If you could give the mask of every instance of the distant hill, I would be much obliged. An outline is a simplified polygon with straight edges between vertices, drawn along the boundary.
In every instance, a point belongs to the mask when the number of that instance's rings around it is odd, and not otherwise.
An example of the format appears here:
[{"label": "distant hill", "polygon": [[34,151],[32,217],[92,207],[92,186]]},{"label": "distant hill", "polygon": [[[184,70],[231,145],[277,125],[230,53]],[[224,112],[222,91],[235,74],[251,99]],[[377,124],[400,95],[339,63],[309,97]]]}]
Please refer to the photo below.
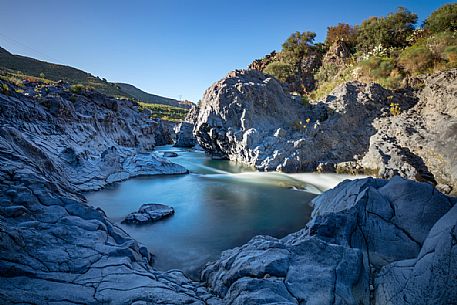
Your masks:
[{"label": "distant hill", "polygon": [[36,59],[19,55],[15,55],[0,47],[0,69],[6,69],[20,72],[26,75],[45,78],[54,81],[62,80],[72,84],[80,84],[91,87],[104,94],[120,98],[133,98],[148,103],[152,103],[166,105],[183,108],[190,108],[193,103],[186,101],[180,101],[156,95],[150,94],[141,90],[130,84],[118,83],[112,83],[79,69],[68,66],[41,61]]},{"label": "distant hill", "polygon": [[114,83],[121,88],[120,90],[141,101],[147,103],[160,104],[183,108],[189,108],[194,104],[189,101],[180,101],[173,99],[160,96],[148,93],[141,90],[132,85],[124,83]]}]

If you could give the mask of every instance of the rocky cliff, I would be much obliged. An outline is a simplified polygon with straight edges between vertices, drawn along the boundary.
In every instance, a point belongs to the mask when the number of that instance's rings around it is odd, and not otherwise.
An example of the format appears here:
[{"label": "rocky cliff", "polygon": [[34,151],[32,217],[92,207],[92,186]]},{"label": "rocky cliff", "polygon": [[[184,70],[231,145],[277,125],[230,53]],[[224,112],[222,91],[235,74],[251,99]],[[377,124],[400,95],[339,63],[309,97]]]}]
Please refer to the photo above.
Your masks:
[{"label": "rocky cliff", "polygon": [[198,143],[209,153],[215,156],[240,161],[254,166],[260,170],[279,170],[291,172],[306,171],[327,171],[362,172],[388,178],[398,175],[412,179],[439,184],[440,189],[446,192],[456,191],[456,171],[455,167],[457,155],[455,147],[456,125],[455,107],[456,97],[457,69],[422,78],[422,89],[415,91],[411,89],[392,91],[375,84],[351,82],[339,86],[323,100],[308,102],[285,92],[279,82],[254,70],[235,71],[209,88],[202,99],[194,130]]}]

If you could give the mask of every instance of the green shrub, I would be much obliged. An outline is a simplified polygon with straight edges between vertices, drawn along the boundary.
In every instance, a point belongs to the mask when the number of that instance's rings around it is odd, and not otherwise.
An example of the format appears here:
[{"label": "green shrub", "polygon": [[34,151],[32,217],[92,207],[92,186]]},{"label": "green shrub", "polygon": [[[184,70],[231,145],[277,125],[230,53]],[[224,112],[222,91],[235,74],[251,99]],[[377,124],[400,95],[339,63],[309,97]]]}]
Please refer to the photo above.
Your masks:
[{"label": "green shrub", "polygon": [[2,94],[7,95],[8,95],[9,91],[9,89],[8,85],[4,84],[2,84],[1,89]]},{"label": "green shrub", "polygon": [[80,84],[75,84],[77,85],[72,85],[70,88],[70,90],[71,92],[76,94],[80,94],[86,89],[84,85]]},{"label": "green shrub", "polygon": [[344,41],[351,50],[356,45],[357,41],[357,30],[349,24],[344,23],[340,23],[335,26],[331,26],[327,28],[327,34],[326,38],[325,43],[328,47],[337,41]]},{"label": "green shrub", "polygon": [[407,9],[401,7],[394,13],[392,13],[385,17],[372,17],[363,21],[361,25],[357,27],[357,50],[363,52],[369,52],[380,45],[386,48],[402,48],[409,45],[408,39],[413,32],[417,21],[417,15],[408,11]]},{"label": "green shrub", "polygon": [[286,82],[294,75],[293,72],[293,67],[289,64],[282,62],[280,62],[276,61],[271,63],[266,66],[264,72],[271,75],[275,77],[282,82]]},{"label": "green shrub", "polygon": [[283,58],[289,63],[295,65],[299,63],[309,52],[313,47],[313,42],[316,36],[315,32],[305,32],[301,33],[297,31],[289,36],[287,40],[283,43],[282,48]]},{"label": "green shrub", "polygon": [[374,79],[381,78],[388,78],[395,68],[395,60],[389,57],[383,57],[373,56],[359,63],[363,75]]},{"label": "green shrub", "polygon": [[435,11],[428,17],[424,23],[424,29],[432,33],[437,33],[445,31],[457,31],[457,3],[450,3],[441,7]]},{"label": "green shrub", "polygon": [[414,75],[426,72],[433,68],[434,60],[433,53],[424,45],[420,44],[416,44],[402,51],[399,58],[399,64],[410,74]]},{"label": "green shrub", "polygon": [[444,54],[449,66],[452,67],[456,67],[457,65],[457,45],[453,45],[446,48],[443,53]]}]

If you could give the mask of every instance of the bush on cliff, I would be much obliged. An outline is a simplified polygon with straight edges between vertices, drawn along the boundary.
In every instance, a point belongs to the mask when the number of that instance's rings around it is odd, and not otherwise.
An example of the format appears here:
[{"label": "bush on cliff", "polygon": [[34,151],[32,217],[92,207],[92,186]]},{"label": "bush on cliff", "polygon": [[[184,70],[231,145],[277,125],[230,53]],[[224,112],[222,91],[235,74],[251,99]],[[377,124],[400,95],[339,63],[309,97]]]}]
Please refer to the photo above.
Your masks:
[{"label": "bush on cliff", "polygon": [[327,33],[325,43],[325,45],[330,46],[337,41],[344,41],[350,50],[351,49],[353,52],[357,43],[357,29],[349,24],[344,23],[340,23],[335,26],[329,26],[327,29]]},{"label": "bush on cliff", "polygon": [[443,6],[435,11],[428,17],[424,23],[424,29],[432,33],[437,33],[447,31],[457,31],[457,3],[450,3]]},{"label": "bush on cliff", "polygon": [[275,77],[282,82],[287,82],[292,76],[293,78],[293,72],[294,74],[293,68],[290,64],[282,62],[272,62],[266,66],[264,72],[271,75]]},{"label": "bush on cliff", "polygon": [[417,15],[407,10],[406,8],[400,7],[396,12],[390,14],[385,17],[372,17],[363,21],[361,25],[357,27],[357,50],[361,52],[369,52],[380,45],[386,48],[403,48],[409,45],[408,38],[414,31],[417,20]]}]

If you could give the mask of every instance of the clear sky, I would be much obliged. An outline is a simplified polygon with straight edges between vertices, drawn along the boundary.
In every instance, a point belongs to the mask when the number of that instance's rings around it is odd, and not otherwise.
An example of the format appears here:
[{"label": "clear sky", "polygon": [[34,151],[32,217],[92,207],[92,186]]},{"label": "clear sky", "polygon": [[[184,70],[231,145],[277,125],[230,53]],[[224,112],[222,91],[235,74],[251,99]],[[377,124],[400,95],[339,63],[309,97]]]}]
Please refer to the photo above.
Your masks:
[{"label": "clear sky", "polygon": [[199,100],[206,88],[232,70],[247,67],[252,60],[259,58],[275,49],[280,49],[282,43],[292,32],[310,30],[316,32],[318,41],[324,40],[327,26],[343,22],[355,24],[370,16],[382,16],[402,5],[418,14],[421,21],[437,8],[452,1],[428,0],[392,0],[366,1],[352,0],[338,1],[316,0],[312,1],[300,0],[262,1],[234,0],[230,1],[214,0],[134,0],[126,1],[104,0],[28,0],[0,0],[0,45],[13,53],[73,66],[112,81],[130,83],[148,92],[174,98],[190,99],[195,102]]}]

